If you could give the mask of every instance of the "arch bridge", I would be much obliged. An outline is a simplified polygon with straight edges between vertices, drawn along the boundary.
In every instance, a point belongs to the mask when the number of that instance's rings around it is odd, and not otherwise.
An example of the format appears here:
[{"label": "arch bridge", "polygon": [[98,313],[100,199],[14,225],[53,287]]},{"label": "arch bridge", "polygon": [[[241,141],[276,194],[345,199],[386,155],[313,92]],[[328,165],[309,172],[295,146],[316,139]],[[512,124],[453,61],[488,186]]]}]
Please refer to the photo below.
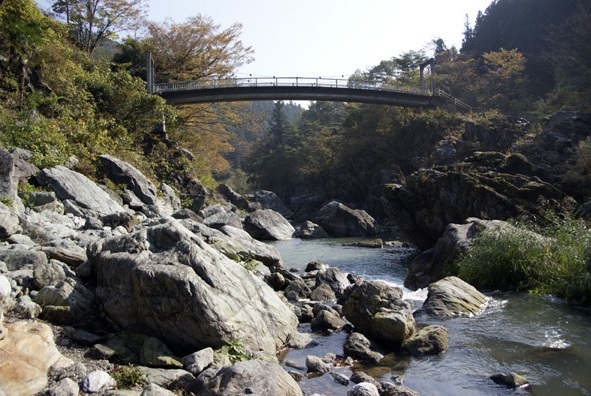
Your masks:
[{"label": "arch bridge", "polygon": [[[155,84],[153,78],[153,67],[149,59],[147,91],[162,96],[169,104],[183,104],[240,101],[273,100],[302,100],[355,102],[407,107],[432,107],[439,106],[444,99],[439,91],[435,89],[432,77],[433,71],[433,59],[420,65],[421,82],[419,87],[413,87],[391,84],[351,81],[347,79],[312,77],[263,77],[233,78],[203,81],[192,81]],[[424,70],[426,66],[431,66],[431,77],[427,87],[425,83]]]}]

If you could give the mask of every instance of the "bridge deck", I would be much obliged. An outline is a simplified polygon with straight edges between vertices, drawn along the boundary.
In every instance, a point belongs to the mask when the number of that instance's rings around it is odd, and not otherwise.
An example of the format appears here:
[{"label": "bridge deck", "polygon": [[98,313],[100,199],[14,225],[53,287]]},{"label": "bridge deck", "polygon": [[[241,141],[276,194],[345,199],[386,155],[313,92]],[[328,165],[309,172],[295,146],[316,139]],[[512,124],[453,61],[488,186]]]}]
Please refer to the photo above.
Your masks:
[{"label": "bridge deck", "polygon": [[152,91],[163,97],[168,103],[175,104],[234,101],[277,100],[294,100],[335,101],[369,103],[409,107],[430,107],[439,105],[441,98],[425,90],[398,86],[383,86],[364,84],[357,84],[350,86],[349,80],[313,78],[258,78],[223,80],[205,84],[200,84],[196,82],[190,82],[166,84],[157,84],[152,87]]}]

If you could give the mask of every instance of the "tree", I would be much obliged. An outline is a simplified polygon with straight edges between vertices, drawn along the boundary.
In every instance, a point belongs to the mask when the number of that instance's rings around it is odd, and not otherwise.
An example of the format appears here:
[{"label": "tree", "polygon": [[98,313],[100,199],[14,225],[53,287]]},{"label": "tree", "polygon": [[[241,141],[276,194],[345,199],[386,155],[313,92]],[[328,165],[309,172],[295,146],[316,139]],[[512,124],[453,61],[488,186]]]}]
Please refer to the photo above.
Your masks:
[{"label": "tree", "polygon": [[483,92],[484,96],[480,101],[490,107],[497,108],[508,112],[522,110],[521,106],[525,103],[527,83],[527,78],[525,72],[526,59],[524,55],[517,50],[509,50],[501,49],[500,51],[492,52],[488,52],[483,55],[483,59],[485,71],[484,78],[486,88]]},{"label": "tree", "polygon": [[224,30],[220,30],[220,26],[213,23],[212,19],[201,15],[189,18],[183,23],[175,23],[168,21],[161,24],[155,23],[148,23],[148,30],[149,36],[144,43],[148,50],[152,52],[156,67],[156,80],[168,82],[232,77],[237,69],[244,64],[252,61],[253,48],[245,46],[239,38],[243,26],[237,23]]},{"label": "tree", "polygon": [[69,27],[73,40],[90,55],[99,46],[107,40],[116,37],[117,33],[138,28],[143,19],[145,11],[145,0],[58,0],[53,3],[52,8],[55,13],[62,16]]}]

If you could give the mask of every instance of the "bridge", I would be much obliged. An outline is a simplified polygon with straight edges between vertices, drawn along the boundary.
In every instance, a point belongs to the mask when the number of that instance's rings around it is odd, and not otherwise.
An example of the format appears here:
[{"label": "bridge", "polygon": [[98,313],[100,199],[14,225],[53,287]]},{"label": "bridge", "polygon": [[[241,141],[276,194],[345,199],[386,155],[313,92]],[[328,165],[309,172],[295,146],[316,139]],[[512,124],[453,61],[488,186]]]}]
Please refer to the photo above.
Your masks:
[{"label": "bridge", "polygon": [[352,82],[348,80],[316,77],[257,77],[255,78],[240,78],[205,81],[196,81],[156,84],[152,85],[152,92],[161,96],[170,104],[181,104],[211,102],[267,100],[299,100],[356,102],[411,107],[430,107],[439,105],[440,97],[432,94],[430,90],[396,85],[362,83]]},{"label": "bridge", "polygon": [[[240,101],[273,100],[301,100],[353,102],[379,104],[407,107],[430,107],[439,106],[445,98],[435,89],[432,77],[433,69],[433,59],[429,60],[420,66],[420,87],[410,87],[397,84],[351,81],[347,79],[312,77],[264,77],[230,78],[154,84],[153,62],[148,58],[148,80],[147,87],[149,92],[160,95],[170,104],[183,104]],[[426,66],[431,66],[431,76],[429,86],[425,86],[424,70]]]}]

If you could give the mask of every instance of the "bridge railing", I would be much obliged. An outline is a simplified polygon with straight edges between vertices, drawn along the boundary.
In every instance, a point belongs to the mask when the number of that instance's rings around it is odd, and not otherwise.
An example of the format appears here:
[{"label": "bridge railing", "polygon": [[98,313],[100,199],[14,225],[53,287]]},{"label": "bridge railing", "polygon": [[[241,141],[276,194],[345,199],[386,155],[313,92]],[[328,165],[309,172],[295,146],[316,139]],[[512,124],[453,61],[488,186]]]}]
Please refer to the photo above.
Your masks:
[{"label": "bridge railing", "polygon": [[375,82],[369,82],[351,81],[347,79],[314,77],[250,77],[246,78],[239,78],[204,80],[154,84],[152,93],[174,92],[204,89],[242,87],[312,87],[335,88],[348,88],[409,93],[423,95],[432,95],[433,93],[426,89],[396,84],[387,84]]}]

